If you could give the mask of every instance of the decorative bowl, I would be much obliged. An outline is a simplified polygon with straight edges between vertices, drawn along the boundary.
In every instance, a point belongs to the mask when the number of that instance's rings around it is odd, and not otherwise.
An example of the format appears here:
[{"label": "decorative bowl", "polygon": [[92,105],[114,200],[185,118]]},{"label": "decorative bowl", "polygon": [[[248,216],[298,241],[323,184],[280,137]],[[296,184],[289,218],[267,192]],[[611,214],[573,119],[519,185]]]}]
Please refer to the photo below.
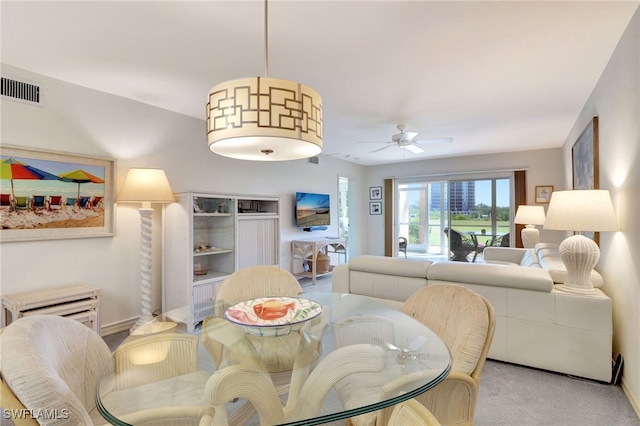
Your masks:
[{"label": "decorative bowl", "polygon": [[252,299],[241,302],[228,308],[225,312],[225,318],[229,321],[244,326],[247,331],[252,334],[265,337],[275,337],[287,335],[302,328],[306,322],[320,315],[322,311],[322,306],[316,302],[309,299],[277,296]]}]

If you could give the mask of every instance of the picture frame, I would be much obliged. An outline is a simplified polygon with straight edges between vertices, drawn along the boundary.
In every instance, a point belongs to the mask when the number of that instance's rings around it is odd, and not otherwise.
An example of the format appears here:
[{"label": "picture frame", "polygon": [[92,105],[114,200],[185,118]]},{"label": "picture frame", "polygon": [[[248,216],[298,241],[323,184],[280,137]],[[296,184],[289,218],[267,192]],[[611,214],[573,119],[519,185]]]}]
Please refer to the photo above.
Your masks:
[{"label": "picture frame", "polygon": [[551,195],[554,189],[553,185],[547,185],[543,186],[535,186],[535,202],[540,204],[549,203],[550,201]]},{"label": "picture frame", "polygon": [[[573,186],[573,190],[582,190],[599,189],[599,154],[598,117],[593,117],[589,124],[585,128],[572,147],[572,164]],[[599,232],[582,232],[582,235],[592,239],[599,245]]]},{"label": "picture frame", "polygon": [[376,202],[370,202],[369,205],[369,211],[370,215],[382,215],[382,203],[378,201],[374,201]]},{"label": "picture frame", "polygon": [[2,170],[0,189],[2,200],[0,207],[0,242],[47,240],[80,238],[111,237],[115,235],[115,160],[110,158],[82,155],[70,153],[3,145],[0,155],[0,163]]},{"label": "picture frame", "polygon": [[370,200],[382,200],[382,187],[380,186],[376,186],[374,187],[370,187],[369,189],[370,193],[369,196]]}]

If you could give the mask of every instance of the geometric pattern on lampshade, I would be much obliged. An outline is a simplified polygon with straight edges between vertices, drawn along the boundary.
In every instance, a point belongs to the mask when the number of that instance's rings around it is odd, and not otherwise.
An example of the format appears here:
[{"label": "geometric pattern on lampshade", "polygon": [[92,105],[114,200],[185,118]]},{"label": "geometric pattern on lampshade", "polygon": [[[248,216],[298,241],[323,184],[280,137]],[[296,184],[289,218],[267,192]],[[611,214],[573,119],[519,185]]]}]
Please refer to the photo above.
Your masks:
[{"label": "geometric pattern on lampshade", "polygon": [[323,128],[322,103],[320,95],[310,87],[293,81],[264,77],[255,77],[228,81],[213,87],[209,93],[207,107],[207,139],[210,150],[220,155],[243,160],[262,161],[275,161],[292,160],[311,157],[320,154],[323,146],[322,137]]}]

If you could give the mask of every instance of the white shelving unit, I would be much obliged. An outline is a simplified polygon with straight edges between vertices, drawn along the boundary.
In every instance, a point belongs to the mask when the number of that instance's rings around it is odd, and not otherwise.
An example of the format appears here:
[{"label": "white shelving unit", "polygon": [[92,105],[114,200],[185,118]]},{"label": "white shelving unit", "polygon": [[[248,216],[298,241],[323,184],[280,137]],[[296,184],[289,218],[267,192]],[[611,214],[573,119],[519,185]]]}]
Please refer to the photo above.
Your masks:
[{"label": "white shelving unit", "polygon": [[237,269],[258,265],[278,265],[280,257],[279,250],[279,198],[273,197],[186,192],[176,194],[178,202],[168,206],[165,213],[163,303],[163,309],[173,320],[185,323],[190,331],[209,314],[213,313],[213,301],[223,280]]}]

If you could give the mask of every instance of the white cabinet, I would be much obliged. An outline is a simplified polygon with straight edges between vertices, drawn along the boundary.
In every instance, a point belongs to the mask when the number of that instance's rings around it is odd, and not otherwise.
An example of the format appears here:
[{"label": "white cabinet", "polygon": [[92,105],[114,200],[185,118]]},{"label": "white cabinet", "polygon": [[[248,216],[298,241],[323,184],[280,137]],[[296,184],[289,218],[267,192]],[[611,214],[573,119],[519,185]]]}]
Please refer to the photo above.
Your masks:
[{"label": "white cabinet", "polygon": [[273,197],[185,192],[176,194],[177,202],[166,207],[164,226],[164,254],[163,311],[176,321],[185,322],[189,331],[213,311],[213,302],[222,281],[237,269],[258,265],[278,265],[280,257],[279,250],[279,198]]}]

